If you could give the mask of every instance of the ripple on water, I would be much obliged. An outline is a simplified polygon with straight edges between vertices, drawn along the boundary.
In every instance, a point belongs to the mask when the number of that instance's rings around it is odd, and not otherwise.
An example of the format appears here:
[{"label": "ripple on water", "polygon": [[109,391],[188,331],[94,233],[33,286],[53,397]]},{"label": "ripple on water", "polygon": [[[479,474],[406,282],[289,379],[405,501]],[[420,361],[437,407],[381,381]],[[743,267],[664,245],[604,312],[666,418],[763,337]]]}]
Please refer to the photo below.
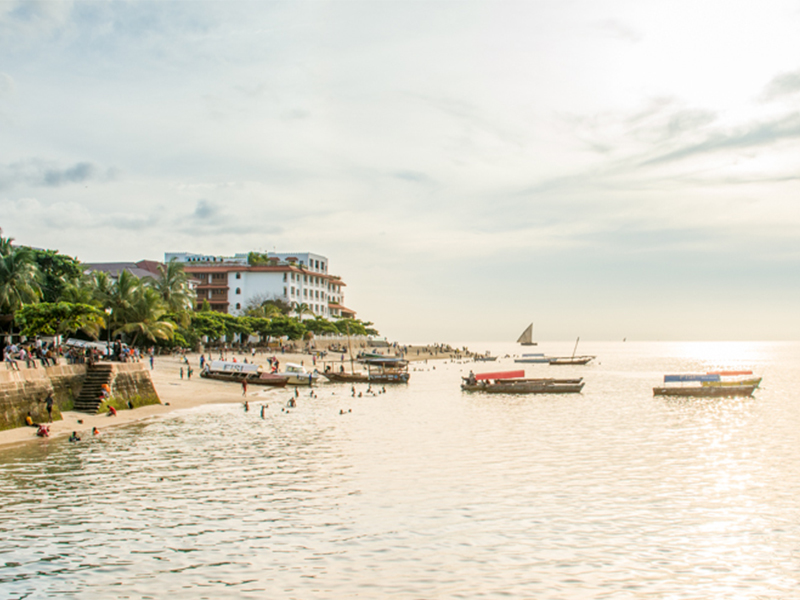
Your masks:
[{"label": "ripple on water", "polygon": [[694,345],[683,355],[672,346],[631,348],[631,344],[605,347],[602,364],[582,372],[588,383],[582,395],[562,397],[488,397],[457,391],[458,378],[471,365],[444,364],[433,370],[414,372],[411,383],[375,397],[351,398],[348,386],[331,386],[317,399],[303,399],[289,415],[272,399],[264,417],[235,405],[209,406],[153,422],[117,429],[75,445],[57,439],[0,454],[3,510],[0,516],[0,586],[10,597],[159,598],[171,594],[202,598],[460,597],[469,598],[789,598],[798,590],[800,446],[795,442],[800,416],[790,374],[800,354],[797,346],[761,347],[749,356],[770,365],[771,375],[754,399],[676,400],[652,398],[653,378],[676,365],[691,370],[705,367],[710,360]]}]

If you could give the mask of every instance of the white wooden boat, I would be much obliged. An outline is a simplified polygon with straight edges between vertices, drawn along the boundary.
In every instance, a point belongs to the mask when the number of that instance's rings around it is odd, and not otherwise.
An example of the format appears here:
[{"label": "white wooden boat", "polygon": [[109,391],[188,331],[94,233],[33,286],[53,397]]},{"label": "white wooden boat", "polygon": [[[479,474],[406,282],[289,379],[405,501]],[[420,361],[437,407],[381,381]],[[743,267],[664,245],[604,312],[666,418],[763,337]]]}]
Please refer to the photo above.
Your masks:
[{"label": "white wooden boat", "polygon": [[287,377],[287,381],[288,385],[305,386],[312,386],[319,378],[319,374],[315,371],[311,372],[307,371],[303,365],[292,363],[286,363],[284,370],[275,374],[280,376]]}]

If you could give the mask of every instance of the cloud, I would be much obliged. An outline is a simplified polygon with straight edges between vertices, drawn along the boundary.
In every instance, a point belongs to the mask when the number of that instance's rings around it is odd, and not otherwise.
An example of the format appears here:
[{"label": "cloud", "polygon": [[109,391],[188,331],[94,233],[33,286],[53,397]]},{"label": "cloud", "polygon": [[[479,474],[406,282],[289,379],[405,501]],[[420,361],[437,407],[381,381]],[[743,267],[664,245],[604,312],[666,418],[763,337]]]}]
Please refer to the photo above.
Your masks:
[{"label": "cloud", "polygon": [[682,160],[694,156],[730,149],[739,149],[766,146],[787,139],[800,138],[800,113],[794,113],[779,119],[762,123],[757,123],[733,132],[714,132],[704,141],[681,148],[642,162],[640,166],[648,166]]},{"label": "cloud", "polygon": [[60,187],[65,185],[83,183],[91,181],[105,182],[116,179],[118,175],[118,170],[114,168],[102,168],[91,162],[83,161],[66,168],[58,167],[52,162],[39,159],[29,159],[5,165],[0,165],[0,190],[10,189],[19,185],[26,185],[32,187]]},{"label": "cloud", "polygon": [[598,23],[597,26],[601,31],[614,38],[623,41],[634,43],[636,43],[642,40],[642,34],[623,22],[614,19],[610,19]]},{"label": "cloud", "polygon": [[207,220],[218,215],[219,209],[217,205],[205,199],[200,199],[197,203],[194,213],[195,220]]},{"label": "cloud", "polygon": [[3,72],[0,72],[0,98],[11,95],[15,90],[15,84],[13,78],[9,75]]},{"label": "cloud", "polygon": [[393,177],[405,181],[413,183],[428,184],[434,183],[434,180],[429,176],[423,172],[407,170],[403,170],[392,173]]},{"label": "cloud", "polygon": [[783,73],[776,76],[765,86],[762,96],[767,101],[800,92],[800,69],[792,72]]}]

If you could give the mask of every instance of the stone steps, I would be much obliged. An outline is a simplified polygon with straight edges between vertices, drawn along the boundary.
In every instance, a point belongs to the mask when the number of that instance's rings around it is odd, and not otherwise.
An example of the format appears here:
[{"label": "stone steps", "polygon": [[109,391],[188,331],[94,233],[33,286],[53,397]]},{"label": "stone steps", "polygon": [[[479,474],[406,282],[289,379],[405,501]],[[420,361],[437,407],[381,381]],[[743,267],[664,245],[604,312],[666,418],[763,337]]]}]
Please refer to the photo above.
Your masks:
[{"label": "stone steps", "polygon": [[105,384],[110,386],[113,376],[113,366],[109,364],[104,364],[95,364],[87,368],[87,374],[80,392],[74,403],[74,410],[81,412],[97,413],[98,408],[102,401],[101,395],[102,391],[102,386]]}]

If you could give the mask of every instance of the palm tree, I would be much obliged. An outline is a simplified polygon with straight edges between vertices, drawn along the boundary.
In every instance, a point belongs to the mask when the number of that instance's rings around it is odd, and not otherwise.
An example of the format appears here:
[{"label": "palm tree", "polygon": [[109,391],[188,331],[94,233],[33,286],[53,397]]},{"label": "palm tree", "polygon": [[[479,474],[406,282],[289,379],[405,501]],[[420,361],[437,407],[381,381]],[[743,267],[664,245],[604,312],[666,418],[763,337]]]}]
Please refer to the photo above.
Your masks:
[{"label": "palm tree", "polygon": [[106,272],[98,271],[94,271],[84,280],[80,286],[87,288],[90,292],[92,299],[91,303],[103,308],[109,307],[111,303],[111,299],[115,283]]},{"label": "palm tree", "polygon": [[141,280],[127,270],[120,271],[116,281],[111,286],[109,292],[109,296],[105,307],[111,308],[113,312],[113,323],[123,323],[128,321],[128,315],[132,309],[135,297],[141,287]]},{"label": "palm tree", "polygon": [[33,259],[30,249],[23,247],[12,247],[9,240],[0,238],[0,314],[13,314],[25,304],[38,302],[41,297],[41,289],[39,283],[39,271]]},{"label": "palm tree", "polygon": [[304,303],[294,303],[293,307],[293,311],[298,318],[302,319],[304,315],[316,316],[312,308],[308,304]]},{"label": "palm tree", "polygon": [[195,297],[189,286],[188,277],[184,270],[183,265],[175,259],[158,267],[160,277],[152,280],[150,284],[161,296],[170,312],[179,314],[191,311],[195,301]]},{"label": "palm tree", "polygon": [[166,307],[161,297],[156,290],[143,286],[139,286],[133,291],[128,299],[129,306],[124,311],[124,323],[113,334],[125,333],[134,335],[130,344],[135,346],[141,337],[154,342],[158,339],[168,340],[173,337],[175,325],[167,321],[161,321],[160,318],[167,312]]}]

